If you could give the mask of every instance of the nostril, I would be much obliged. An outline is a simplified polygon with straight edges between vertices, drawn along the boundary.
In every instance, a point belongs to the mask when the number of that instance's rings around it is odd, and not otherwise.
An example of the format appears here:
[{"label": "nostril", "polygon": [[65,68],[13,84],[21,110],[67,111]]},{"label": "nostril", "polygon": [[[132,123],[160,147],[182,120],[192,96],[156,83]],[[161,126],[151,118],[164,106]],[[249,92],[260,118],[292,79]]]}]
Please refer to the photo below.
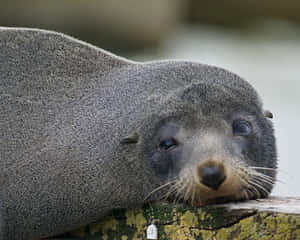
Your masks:
[{"label": "nostril", "polygon": [[224,169],[217,166],[208,166],[206,167],[201,168],[203,169],[199,169],[199,173],[201,181],[201,183],[210,188],[217,190],[224,181],[225,181],[226,177],[224,173]]}]

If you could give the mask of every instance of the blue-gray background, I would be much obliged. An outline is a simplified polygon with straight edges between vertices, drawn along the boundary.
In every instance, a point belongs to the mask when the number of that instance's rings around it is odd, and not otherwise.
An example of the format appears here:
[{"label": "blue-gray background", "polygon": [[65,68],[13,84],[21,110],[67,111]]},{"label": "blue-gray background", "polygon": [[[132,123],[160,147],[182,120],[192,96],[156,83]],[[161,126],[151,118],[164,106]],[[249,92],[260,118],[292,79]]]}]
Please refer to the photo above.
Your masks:
[{"label": "blue-gray background", "polygon": [[300,114],[300,13],[300,1],[289,0],[283,1],[261,0],[249,0],[241,1],[237,0],[223,1],[195,0],[109,0],[65,1],[67,0],[40,1],[30,0],[21,2],[0,0],[0,26],[31,27],[41,28],[63,32],[124,56],[137,60],[150,60],[170,58],[175,59],[186,59],[220,66],[230,70],[245,78],[257,89],[265,104],[265,108],[273,112],[278,145],[279,161],[279,171],[278,178],[280,181],[276,185],[272,195],[291,196],[300,196],[300,172],[299,146],[300,128],[299,124]]}]

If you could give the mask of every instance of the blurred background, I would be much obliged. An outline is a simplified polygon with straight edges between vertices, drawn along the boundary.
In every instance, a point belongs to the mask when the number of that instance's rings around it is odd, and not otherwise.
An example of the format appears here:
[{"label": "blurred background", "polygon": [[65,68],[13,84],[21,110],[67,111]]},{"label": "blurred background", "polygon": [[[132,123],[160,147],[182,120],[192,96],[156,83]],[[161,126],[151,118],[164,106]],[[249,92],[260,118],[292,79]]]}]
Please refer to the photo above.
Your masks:
[{"label": "blurred background", "polygon": [[1,0],[0,17],[0,26],[29,27],[40,28],[62,32],[83,40],[120,55],[139,61],[144,61],[171,58],[176,59],[185,59],[220,66],[238,74],[247,80],[256,88],[263,99],[265,108],[273,112],[278,145],[279,163],[279,172],[278,177],[280,181],[276,185],[272,195],[289,196],[300,196],[300,147],[298,139],[300,135],[300,35],[300,0],[277,1],[271,0],[235,0],[219,1],[197,0],[105,0],[68,1],[64,0],[40,1],[29,0],[25,1],[13,1]]}]

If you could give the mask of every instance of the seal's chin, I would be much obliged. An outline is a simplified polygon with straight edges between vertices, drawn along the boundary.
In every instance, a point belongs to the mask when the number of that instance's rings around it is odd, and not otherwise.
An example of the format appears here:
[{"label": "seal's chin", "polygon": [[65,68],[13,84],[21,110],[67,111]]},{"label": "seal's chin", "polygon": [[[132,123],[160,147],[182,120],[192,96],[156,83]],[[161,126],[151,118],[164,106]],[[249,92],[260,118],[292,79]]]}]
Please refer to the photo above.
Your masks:
[{"label": "seal's chin", "polygon": [[239,199],[235,197],[237,196],[231,195],[229,196],[220,197],[209,199],[202,199],[201,201],[192,203],[187,203],[193,206],[197,207],[214,204],[220,204],[229,202],[238,201],[242,201],[246,199]]},{"label": "seal's chin", "polygon": [[[205,172],[197,171],[195,175],[191,170],[183,172],[178,180],[170,181],[153,190],[149,195],[158,194],[153,199],[166,200],[173,203],[185,203],[192,206],[202,206],[206,205],[239,201],[249,200],[267,197],[270,194],[275,178],[272,176],[264,174],[255,170],[256,167],[242,167],[242,166],[234,168],[230,166],[224,166],[225,177],[223,181],[215,181],[213,177],[208,178],[204,182],[202,176],[206,174]],[[222,177],[222,174],[216,174],[214,168],[210,166],[206,167],[208,168],[207,172]],[[212,183],[209,182],[211,179]]]},{"label": "seal's chin", "polygon": [[[196,186],[191,188],[185,192],[185,194],[178,197],[178,193],[170,196],[169,200],[176,203],[184,203],[195,207],[199,207],[207,205],[215,204],[219,204],[231,202],[242,201],[264,197],[257,192],[253,191],[252,192],[248,189],[242,187],[237,190],[232,189],[228,191],[224,188],[225,189],[220,188],[219,190],[210,190]],[[188,193],[189,190],[192,193]]]},{"label": "seal's chin", "polygon": [[198,207],[207,205],[212,204],[224,203],[234,201],[239,201],[249,199],[250,195],[242,194],[244,192],[239,187],[231,185],[231,188],[225,184],[216,190],[210,189],[201,184],[195,183],[191,183],[182,185],[178,189],[168,196],[167,201],[175,203],[184,203],[193,206]]},{"label": "seal's chin", "polygon": [[247,200],[253,197],[252,195],[250,198],[250,195],[244,194],[242,189],[235,191],[229,190],[231,191],[224,191],[226,190],[220,188],[219,190],[213,191],[207,191],[207,189],[204,190],[200,188],[196,190],[193,190],[196,192],[196,196],[194,198],[186,199],[186,203],[192,206],[201,206],[213,204],[228,203],[226,202],[240,201]]},{"label": "seal's chin", "polygon": [[211,195],[210,197],[204,197],[200,195],[198,199],[194,199],[193,201],[190,199],[186,201],[186,203],[192,206],[202,206],[214,204],[220,204],[224,203],[233,202],[243,201],[250,200],[267,197],[269,193],[266,193],[262,191],[256,189],[245,187],[240,189],[240,190],[235,192],[227,193],[227,195],[216,194],[215,196]]},{"label": "seal's chin", "polygon": [[249,175],[240,175],[235,173],[233,174],[229,173],[227,176],[226,180],[216,189],[213,188],[201,183],[198,179],[191,176],[187,177],[187,175],[179,181],[175,190],[169,197],[168,199],[174,202],[183,202],[189,205],[194,206],[202,206],[212,204],[224,203],[236,201],[241,201],[266,197],[270,192],[270,188],[266,188],[266,182],[264,182],[264,186],[260,185],[259,182]]}]

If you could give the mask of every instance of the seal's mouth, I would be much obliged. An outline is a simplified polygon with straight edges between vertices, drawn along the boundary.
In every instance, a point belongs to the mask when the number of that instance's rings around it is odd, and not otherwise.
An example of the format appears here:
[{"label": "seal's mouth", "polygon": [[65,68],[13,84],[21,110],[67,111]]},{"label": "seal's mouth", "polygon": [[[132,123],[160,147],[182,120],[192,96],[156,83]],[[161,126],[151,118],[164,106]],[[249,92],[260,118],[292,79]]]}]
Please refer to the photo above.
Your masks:
[{"label": "seal's mouth", "polygon": [[[223,173],[216,173],[214,168],[207,171],[219,180],[214,180],[212,176],[204,181],[202,176],[203,170],[198,168],[197,171],[187,170],[181,176],[178,180],[171,181],[161,186],[154,191],[159,190],[162,200],[166,200],[173,203],[185,203],[192,206],[200,206],[212,204],[224,203],[234,201],[240,201],[254,199],[267,197],[270,193],[275,180],[274,177],[269,176],[257,171],[259,167],[246,167],[238,166],[240,167],[223,166]],[[205,167],[211,167],[211,164],[206,164]],[[207,180],[210,180],[214,183],[206,183]],[[205,176],[208,173],[204,173]]]},{"label": "seal's mouth", "polygon": [[[270,193],[275,182],[276,169],[261,167],[253,167],[240,164],[236,164],[233,166],[223,161],[207,161],[200,164],[196,167],[188,168],[183,169],[177,178],[158,187],[148,194],[147,199],[151,196],[151,199],[156,200],[165,200],[172,203],[186,203],[192,206],[201,206],[205,205],[247,200],[267,197]],[[273,174],[266,174],[267,171],[275,173]],[[236,163],[239,161],[231,161]],[[153,196],[155,192],[155,197]]]}]

